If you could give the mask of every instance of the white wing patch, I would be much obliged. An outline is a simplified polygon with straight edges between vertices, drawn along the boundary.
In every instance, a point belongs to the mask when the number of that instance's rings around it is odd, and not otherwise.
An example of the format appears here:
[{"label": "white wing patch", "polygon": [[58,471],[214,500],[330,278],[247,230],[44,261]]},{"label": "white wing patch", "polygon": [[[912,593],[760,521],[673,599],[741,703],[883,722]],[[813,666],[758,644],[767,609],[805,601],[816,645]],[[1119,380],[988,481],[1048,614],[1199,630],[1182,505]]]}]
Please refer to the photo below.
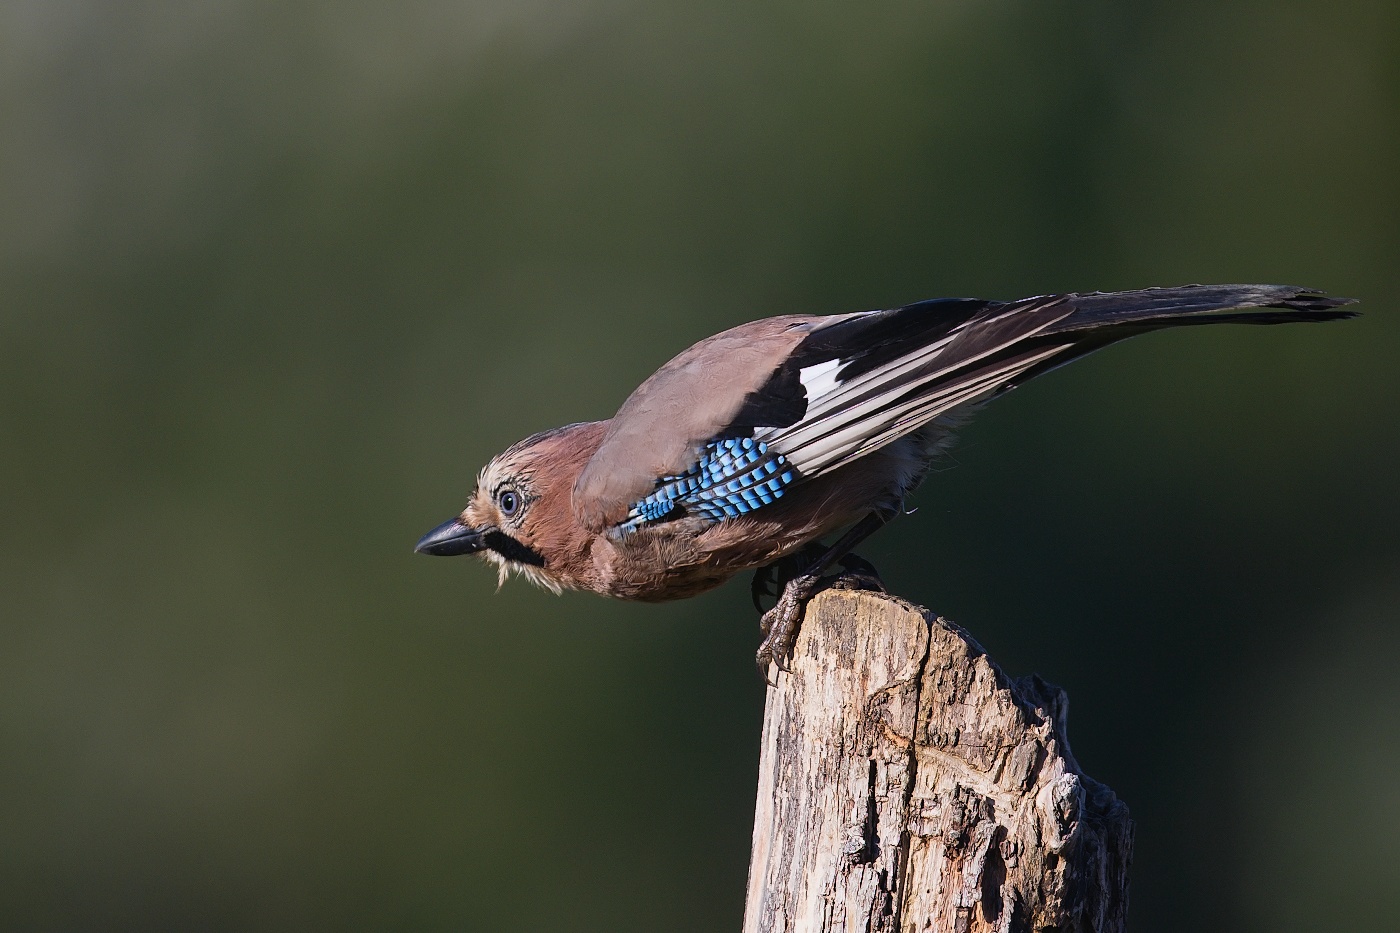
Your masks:
[{"label": "white wing patch", "polygon": [[799,373],[799,379],[805,390],[810,412],[812,404],[836,390],[839,386],[836,375],[842,363],[838,358],[829,361],[801,369]]},{"label": "white wing patch", "polygon": [[[1050,319],[1040,326],[1009,333],[1002,340],[991,340],[971,354],[955,350],[944,366],[938,359],[966,331],[966,324],[957,326],[941,338],[874,369],[841,381],[838,376],[843,360],[832,360],[801,369],[798,376],[807,393],[808,407],[803,419],[787,428],[767,428],[754,433],[810,477],[833,470],[914,431],[956,407],[979,403],[1015,377],[1065,349],[1055,345],[1008,359],[989,369],[948,377],[969,368],[1050,325]],[[1024,309],[1024,304],[977,322],[984,328]]]}]

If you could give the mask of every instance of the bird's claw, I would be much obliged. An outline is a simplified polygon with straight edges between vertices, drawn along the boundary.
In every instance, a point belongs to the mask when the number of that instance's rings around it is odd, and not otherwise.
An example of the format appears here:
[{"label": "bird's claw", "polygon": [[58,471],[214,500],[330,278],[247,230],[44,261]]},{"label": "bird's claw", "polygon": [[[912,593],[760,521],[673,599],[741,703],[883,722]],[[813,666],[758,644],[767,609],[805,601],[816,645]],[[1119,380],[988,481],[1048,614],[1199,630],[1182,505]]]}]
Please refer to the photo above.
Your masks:
[{"label": "bird's claw", "polygon": [[764,613],[759,604],[759,594],[772,595],[769,586],[774,580],[775,571],[782,573],[782,562],[756,571],[752,586],[755,606],[761,610],[760,629],[764,637],[756,655],[756,661],[760,675],[771,687],[775,685],[769,669],[775,666],[779,672],[791,672],[790,659],[807,603],[824,583],[844,589],[859,589],[886,592],[875,566],[851,552],[838,559],[842,571],[835,578],[823,577],[814,569],[785,578],[776,604]]},{"label": "bird's claw", "polygon": [[799,632],[806,605],[821,583],[821,577],[811,574],[803,574],[788,581],[776,605],[764,613],[760,621],[760,627],[765,637],[756,654],[756,661],[760,675],[770,686],[775,685],[774,679],[769,677],[770,664],[782,672],[791,672],[790,660],[794,643]]}]

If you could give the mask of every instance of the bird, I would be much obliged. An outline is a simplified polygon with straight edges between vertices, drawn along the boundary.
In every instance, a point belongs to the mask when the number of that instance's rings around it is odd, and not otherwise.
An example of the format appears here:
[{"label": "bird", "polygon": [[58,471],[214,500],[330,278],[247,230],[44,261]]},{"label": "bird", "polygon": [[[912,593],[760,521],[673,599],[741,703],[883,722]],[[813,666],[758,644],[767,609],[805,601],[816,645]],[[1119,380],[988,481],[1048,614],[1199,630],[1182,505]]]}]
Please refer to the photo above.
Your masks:
[{"label": "bird", "polygon": [[[1106,346],[1150,331],[1207,324],[1265,325],[1350,319],[1352,299],[1285,285],[1188,285],[1123,291],[1053,294],[1008,301],[962,298],[929,299],[895,308],[829,315],[787,314],[748,322],[700,341],[667,362],[630,394],[611,419],[570,424],[537,433],[510,446],[484,465],[465,509],[418,540],[415,552],[435,556],[477,555],[495,565],[502,585],[512,572],[551,591],[584,590],[622,599],[657,602],[692,597],[750,569],[762,640],[755,658],[761,674],[786,670],[805,607],[836,567],[869,585],[880,585],[872,567],[852,550],[905,509],[905,502],[972,413],[1017,386]],[[843,531],[829,547],[821,540]],[[763,596],[777,600],[764,612]]]}]

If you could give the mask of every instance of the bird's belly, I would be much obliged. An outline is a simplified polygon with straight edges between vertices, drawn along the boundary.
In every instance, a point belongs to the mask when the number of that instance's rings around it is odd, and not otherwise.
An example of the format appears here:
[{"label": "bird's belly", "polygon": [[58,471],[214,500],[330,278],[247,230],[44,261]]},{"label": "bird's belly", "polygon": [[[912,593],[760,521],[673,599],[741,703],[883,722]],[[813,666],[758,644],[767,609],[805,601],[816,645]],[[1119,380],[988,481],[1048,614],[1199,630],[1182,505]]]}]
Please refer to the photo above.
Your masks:
[{"label": "bird's belly", "polygon": [[756,539],[744,548],[709,546],[705,534],[691,535],[669,533],[660,535],[647,531],[638,531],[619,541],[609,541],[595,549],[594,560],[598,573],[598,591],[617,598],[655,602],[688,598],[719,586],[736,574],[768,562],[764,557],[772,548],[754,546]]},{"label": "bird's belly", "polygon": [[796,486],[777,503],[756,510],[742,517],[712,524],[696,519],[683,519],[637,530],[622,537],[599,536],[592,552],[595,577],[588,587],[609,596],[642,601],[664,601],[687,598],[714,588],[741,572],[766,566],[813,541],[853,523],[871,511],[891,508],[916,483],[925,463],[921,440],[903,439],[839,469]]}]

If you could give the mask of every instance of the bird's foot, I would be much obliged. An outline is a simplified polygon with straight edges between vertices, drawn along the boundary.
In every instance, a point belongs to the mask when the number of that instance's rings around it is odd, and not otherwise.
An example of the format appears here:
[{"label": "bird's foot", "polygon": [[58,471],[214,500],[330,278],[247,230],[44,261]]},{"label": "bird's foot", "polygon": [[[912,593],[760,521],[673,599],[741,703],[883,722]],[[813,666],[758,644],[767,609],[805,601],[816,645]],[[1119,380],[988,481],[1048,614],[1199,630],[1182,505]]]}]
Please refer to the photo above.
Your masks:
[{"label": "bird's foot", "polygon": [[840,574],[831,584],[833,588],[855,590],[866,590],[884,593],[887,590],[876,568],[868,561],[856,554],[851,553],[840,558],[839,563],[842,569]]},{"label": "bird's foot", "polygon": [[769,677],[769,665],[775,665],[779,671],[790,671],[789,661],[793,647],[807,603],[824,581],[818,574],[804,574],[788,580],[776,605],[761,616],[760,627],[765,637],[756,654],[756,661],[759,673],[771,686],[775,681]]},{"label": "bird's foot", "polygon": [[[887,591],[875,567],[869,562],[855,554],[847,554],[838,559],[841,571],[835,578],[824,577],[819,573],[807,572],[789,576],[782,573],[794,558],[788,558],[756,572],[753,585],[754,605],[759,608],[760,579],[763,586],[762,592],[768,593],[767,585],[773,581],[775,568],[778,574],[786,577],[781,594],[773,607],[762,615],[759,625],[764,636],[756,657],[759,674],[771,685],[775,682],[769,677],[770,665],[776,666],[779,671],[790,672],[790,658],[807,603],[825,585],[843,589]],[[807,556],[801,552],[793,557],[800,559]]]},{"label": "bird's foot", "polygon": [[768,599],[778,599],[789,581],[801,575],[824,555],[825,549],[817,542],[811,542],[801,549],[755,571],[751,583],[751,596],[755,609],[761,613],[765,612],[763,602]]}]

